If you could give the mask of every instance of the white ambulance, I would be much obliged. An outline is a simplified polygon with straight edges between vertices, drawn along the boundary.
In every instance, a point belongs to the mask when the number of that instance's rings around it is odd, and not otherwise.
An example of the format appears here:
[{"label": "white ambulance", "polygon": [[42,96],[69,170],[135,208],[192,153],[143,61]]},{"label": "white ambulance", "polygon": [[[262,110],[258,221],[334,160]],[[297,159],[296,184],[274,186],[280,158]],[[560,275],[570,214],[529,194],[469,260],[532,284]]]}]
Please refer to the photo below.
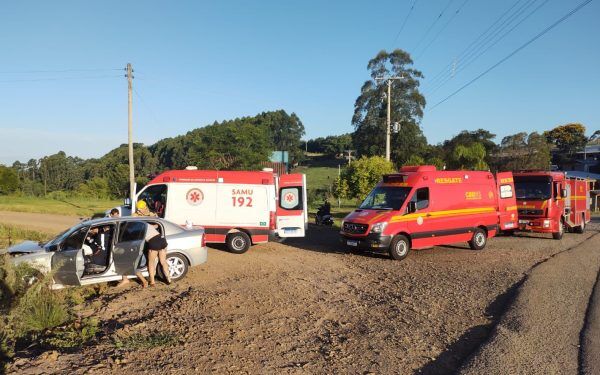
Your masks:
[{"label": "white ambulance", "polygon": [[[231,252],[241,254],[248,250],[251,244],[262,243],[271,240],[278,241],[287,237],[304,237],[308,222],[307,211],[306,176],[302,174],[287,174],[279,176],[270,169],[259,171],[230,171],[198,170],[192,166],[182,170],[172,170],[164,172],[153,179],[138,193],[136,199],[145,201],[150,209],[160,217],[183,226],[204,227],[207,243],[226,243]],[[123,216],[131,215],[131,205],[126,205],[119,208]]]}]

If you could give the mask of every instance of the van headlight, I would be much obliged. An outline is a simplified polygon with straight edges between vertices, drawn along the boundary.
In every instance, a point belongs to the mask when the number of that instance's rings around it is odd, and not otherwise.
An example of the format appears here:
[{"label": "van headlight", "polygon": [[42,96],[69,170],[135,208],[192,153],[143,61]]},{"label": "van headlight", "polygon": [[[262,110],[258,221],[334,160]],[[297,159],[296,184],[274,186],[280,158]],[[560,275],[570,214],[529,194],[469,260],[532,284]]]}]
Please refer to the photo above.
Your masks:
[{"label": "van headlight", "polygon": [[380,222],[372,225],[371,229],[371,233],[382,233],[385,229],[388,223],[386,222]]}]

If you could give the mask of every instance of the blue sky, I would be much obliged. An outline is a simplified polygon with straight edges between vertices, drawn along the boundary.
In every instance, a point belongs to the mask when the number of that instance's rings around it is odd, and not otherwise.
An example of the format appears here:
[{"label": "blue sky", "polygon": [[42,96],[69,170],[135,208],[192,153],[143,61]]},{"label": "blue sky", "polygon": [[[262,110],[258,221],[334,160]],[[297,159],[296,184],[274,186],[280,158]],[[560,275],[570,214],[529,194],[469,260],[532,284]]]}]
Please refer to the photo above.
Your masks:
[{"label": "blue sky", "polygon": [[[127,85],[121,69],[130,61],[135,69],[134,122],[136,140],[147,144],[217,121],[278,109],[297,113],[305,125],[307,138],[350,132],[353,106],[363,82],[368,78],[367,63],[380,49],[403,48],[417,58],[414,66],[425,74],[423,86],[428,104],[421,126],[430,143],[438,143],[465,129],[485,128],[497,134],[498,138],[521,131],[542,131],[567,122],[582,122],[590,132],[600,128],[600,22],[600,0],[596,0],[518,54],[446,102],[429,111],[430,107],[515,49],[577,5],[581,1],[547,0],[519,0],[514,10],[533,1],[527,10],[542,6],[510,34],[465,68],[457,63],[457,74],[436,92],[428,93],[431,80],[516,1],[469,0],[426,51],[421,52],[465,0],[418,0],[400,36],[395,40],[413,0],[368,2],[364,1],[304,1],[192,1],[186,2],[142,1],[25,1],[0,3],[0,137],[4,141],[0,150],[0,164],[36,158],[61,150],[80,157],[98,157],[127,140]],[[433,24],[446,5],[447,11]]]}]

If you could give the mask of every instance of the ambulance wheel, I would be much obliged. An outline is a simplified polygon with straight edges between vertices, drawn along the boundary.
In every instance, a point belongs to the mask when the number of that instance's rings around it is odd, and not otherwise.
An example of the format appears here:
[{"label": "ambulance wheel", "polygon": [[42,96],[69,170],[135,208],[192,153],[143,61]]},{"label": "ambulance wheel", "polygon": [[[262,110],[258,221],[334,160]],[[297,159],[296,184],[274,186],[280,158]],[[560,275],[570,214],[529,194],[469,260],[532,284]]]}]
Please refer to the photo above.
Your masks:
[{"label": "ambulance wheel", "polygon": [[558,232],[553,232],[552,235],[553,239],[558,240],[562,239],[564,232],[564,224],[562,220],[562,218],[559,223],[559,225]]},{"label": "ambulance wheel", "polygon": [[487,242],[487,234],[483,229],[479,228],[477,228],[474,232],[471,240],[468,242],[471,249],[474,250],[481,250],[486,246]]},{"label": "ambulance wheel", "polygon": [[407,257],[410,251],[410,243],[407,237],[403,235],[396,235],[393,239],[389,249],[390,257],[395,260],[401,260]]},{"label": "ambulance wheel", "polygon": [[230,252],[237,254],[241,254],[246,252],[249,248],[251,244],[250,237],[246,233],[242,232],[235,232],[229,234],[226,239],[226,243],[228,248]]},{"label": "ambulance wheel", "polygon": [[581,222],[580,226],[579,226],[575,228],[575,232],[580,234],[584,233],[586,225],[585,222],[585,214],[582,214]]}]

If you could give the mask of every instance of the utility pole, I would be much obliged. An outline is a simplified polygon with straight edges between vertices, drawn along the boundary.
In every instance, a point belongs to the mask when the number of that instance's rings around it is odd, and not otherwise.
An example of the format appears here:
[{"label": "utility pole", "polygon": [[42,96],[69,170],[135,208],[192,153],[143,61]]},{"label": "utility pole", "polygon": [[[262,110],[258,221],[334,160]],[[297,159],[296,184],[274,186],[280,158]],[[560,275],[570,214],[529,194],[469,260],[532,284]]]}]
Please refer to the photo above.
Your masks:
[{"label": "utility pole", "polygon": [[391,137],[391,88],[393,80],[400,80],[404,78],[403,76],[394,76],[385,78],[386,77],[374,78],[378,81],[383,80],[387,81],[388,88],[387,97],[387,111],[386,132],[386,154],[385,156],[387,161],[390,161]]},{"label": "utility pole", "polygon": [[133,71],[132,67],[130,63],[128,63],[126,69],[127,74],[126,75],[128,82],[128,147],[129,169],[130,191],[130,198],[132,206],[132,214],[135,209],[134,205],[135,195],[135,179],[134,164],[133,141],[132,118],[132,87]]}]

